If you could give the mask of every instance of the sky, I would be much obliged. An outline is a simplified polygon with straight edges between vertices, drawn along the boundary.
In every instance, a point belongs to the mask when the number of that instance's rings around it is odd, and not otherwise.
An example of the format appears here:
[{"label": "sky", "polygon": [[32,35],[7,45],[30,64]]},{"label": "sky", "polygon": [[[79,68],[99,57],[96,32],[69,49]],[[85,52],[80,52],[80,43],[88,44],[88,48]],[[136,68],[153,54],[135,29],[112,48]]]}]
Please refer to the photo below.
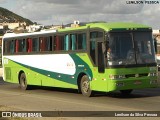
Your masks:
[{"label": "sky", "polygon": [[[147,4],[146,5],[145,0],[0,0],[0,7],[6,8],[7,9],[21,16],[31,20],[32,22],[36,22],[40,24],[47,25],[53,25],[51,24],[57,25],[71,23],[73,23],[73,21],[77,20],[81,22],[104,21],[109,22],[133,22],[145,24],[150,26],[154,29],[160,29],[160,5],[160,0],[151,0],[154,1],[158,1],[159,3],[159,4]],[[138,4],[127,4],[131,1],[134,2],[142,1],[145,3]]]}]

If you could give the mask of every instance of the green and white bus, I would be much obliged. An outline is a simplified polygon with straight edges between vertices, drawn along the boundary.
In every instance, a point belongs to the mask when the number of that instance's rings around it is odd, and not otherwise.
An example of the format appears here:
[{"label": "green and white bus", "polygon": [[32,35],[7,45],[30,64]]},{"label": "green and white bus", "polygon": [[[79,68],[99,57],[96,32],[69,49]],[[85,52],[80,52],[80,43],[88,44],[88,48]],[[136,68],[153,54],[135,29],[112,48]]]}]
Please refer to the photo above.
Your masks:
[{"label": "green and white bus", "polygon": [[25,33],[16,34],[12,33],[5,34],[3,38],[3,77],[4,81],[14,83],[19,83],[21,88],[25,90],[30,88],[31,85],[42,86],[48,86],[55,87],[76,89],[85,96],[90,96],[94,94],[94,91],[107,92],[120,90],[124,94],[129,94],[133,89],[150,88],[157,87],[157,68],[155,56],[154,42],[152,38],[152,30],[149,26],[133,23],[110,23],[100,22],[98,23],[90,23],[74,28],[69,28],[47,31],[43,32]]}]

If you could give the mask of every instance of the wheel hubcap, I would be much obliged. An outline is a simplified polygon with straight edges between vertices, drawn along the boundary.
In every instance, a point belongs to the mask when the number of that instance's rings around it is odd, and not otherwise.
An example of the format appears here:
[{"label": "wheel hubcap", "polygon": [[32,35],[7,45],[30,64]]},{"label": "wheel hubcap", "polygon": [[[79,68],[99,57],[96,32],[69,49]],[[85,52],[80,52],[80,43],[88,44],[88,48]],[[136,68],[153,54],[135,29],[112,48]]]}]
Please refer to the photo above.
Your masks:
[{"label": "wheel hubcap", "polygon": [[22,77],[21,80],[23,88],[24,86],[25,88],[25,77]]},{"label": "wheel hubcap", "polygon": [[84,81],[82,85],[82,88],[85,93],[87,93],[89,90],[89,81]]}]

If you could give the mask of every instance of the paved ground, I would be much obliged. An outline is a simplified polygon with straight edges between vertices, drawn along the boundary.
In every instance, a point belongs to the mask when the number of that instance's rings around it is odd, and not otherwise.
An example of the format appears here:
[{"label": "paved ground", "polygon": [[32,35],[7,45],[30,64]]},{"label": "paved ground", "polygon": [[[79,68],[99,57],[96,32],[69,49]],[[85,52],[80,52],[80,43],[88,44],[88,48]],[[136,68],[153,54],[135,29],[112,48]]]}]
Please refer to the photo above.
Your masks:
[{"label": "paved ground", "polygon": [[[160,111],[160,88],[151,89],[139,90],[135,90],[130,96],[126,97],[122,96],[119,92],[110,93],[106,94],[98,94],[94,97],[89,98],[85,97],[80,94],[76,93],[78,92],[74,90],[51,88],[37,87],[31,90],[25,91],[20,90],[19,85],[15,84],[5,83],[2,79],[2,77],[0,77],[0,111],[9,111],[13,110],[24,111]],[[57,117],[55,118],[47,118],[45,119],[67,120],[82,120],[80,119],[89,120],[103,120],[107,118],[101,117]],[[128,116],[127,118],[121,117],[110,117],[107,119],[124,120],[128,120]],[[140,118],[146,120],[154,119],[158,119],[159,118],[142,117]],[[94,116],[99,115],[97,114],[92,113],[88,113],[86,114],[91,114]],[[134,120],[136,118],[130,118],[131,120],[133,119]],[[2,74],[1,71],[0,74]]]},{"label": "paved ground", "polygon": [[2,68],[0,68],[0,76],[2,76]]}]

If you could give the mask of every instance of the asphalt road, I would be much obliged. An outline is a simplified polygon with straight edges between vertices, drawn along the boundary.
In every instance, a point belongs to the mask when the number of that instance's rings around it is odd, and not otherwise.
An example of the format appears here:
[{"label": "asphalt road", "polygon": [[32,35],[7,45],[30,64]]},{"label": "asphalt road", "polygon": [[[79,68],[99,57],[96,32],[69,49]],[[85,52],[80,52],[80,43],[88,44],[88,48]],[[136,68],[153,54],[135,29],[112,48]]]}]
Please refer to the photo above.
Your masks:
[{"label": "asphalt road", "polygon": [[[19,85],[15,84],[7,83],[2,80],[2,77],[0,77],[0,111],[54,111],[160,111],[160,88],[147,89],[139,90],[134,90],[132,94],[126,97],[122,96],[119,92],[105,93],[99,93],[94,97],[90,97],[92,98],[85,97],[80,94],[78,94],[76,90],[63,89],[57,88],[35,87],[35,88],[31,90],[25,91],[20,90]],[[70,117],[67,117],[63,118],[55,118],[53,119],[60,120],[81,119],[80,117],[76,118]],[[82,116],[85,120],[92,119],[98,120],[101,119],[105,119],[102,117],[98,117],[90,118],[92,117],[87,118]],[[120,119],[118,118],[124,119],[124,117],[117,117],[113,119]],[[86,113],[89,114],[93,114],[93,116],[97,116],[93,113]],[[148,118],[144,118],[150,120],[151,119],[149,116]],[[136,118],[132,118],[130,119],[134,119]]]}]

